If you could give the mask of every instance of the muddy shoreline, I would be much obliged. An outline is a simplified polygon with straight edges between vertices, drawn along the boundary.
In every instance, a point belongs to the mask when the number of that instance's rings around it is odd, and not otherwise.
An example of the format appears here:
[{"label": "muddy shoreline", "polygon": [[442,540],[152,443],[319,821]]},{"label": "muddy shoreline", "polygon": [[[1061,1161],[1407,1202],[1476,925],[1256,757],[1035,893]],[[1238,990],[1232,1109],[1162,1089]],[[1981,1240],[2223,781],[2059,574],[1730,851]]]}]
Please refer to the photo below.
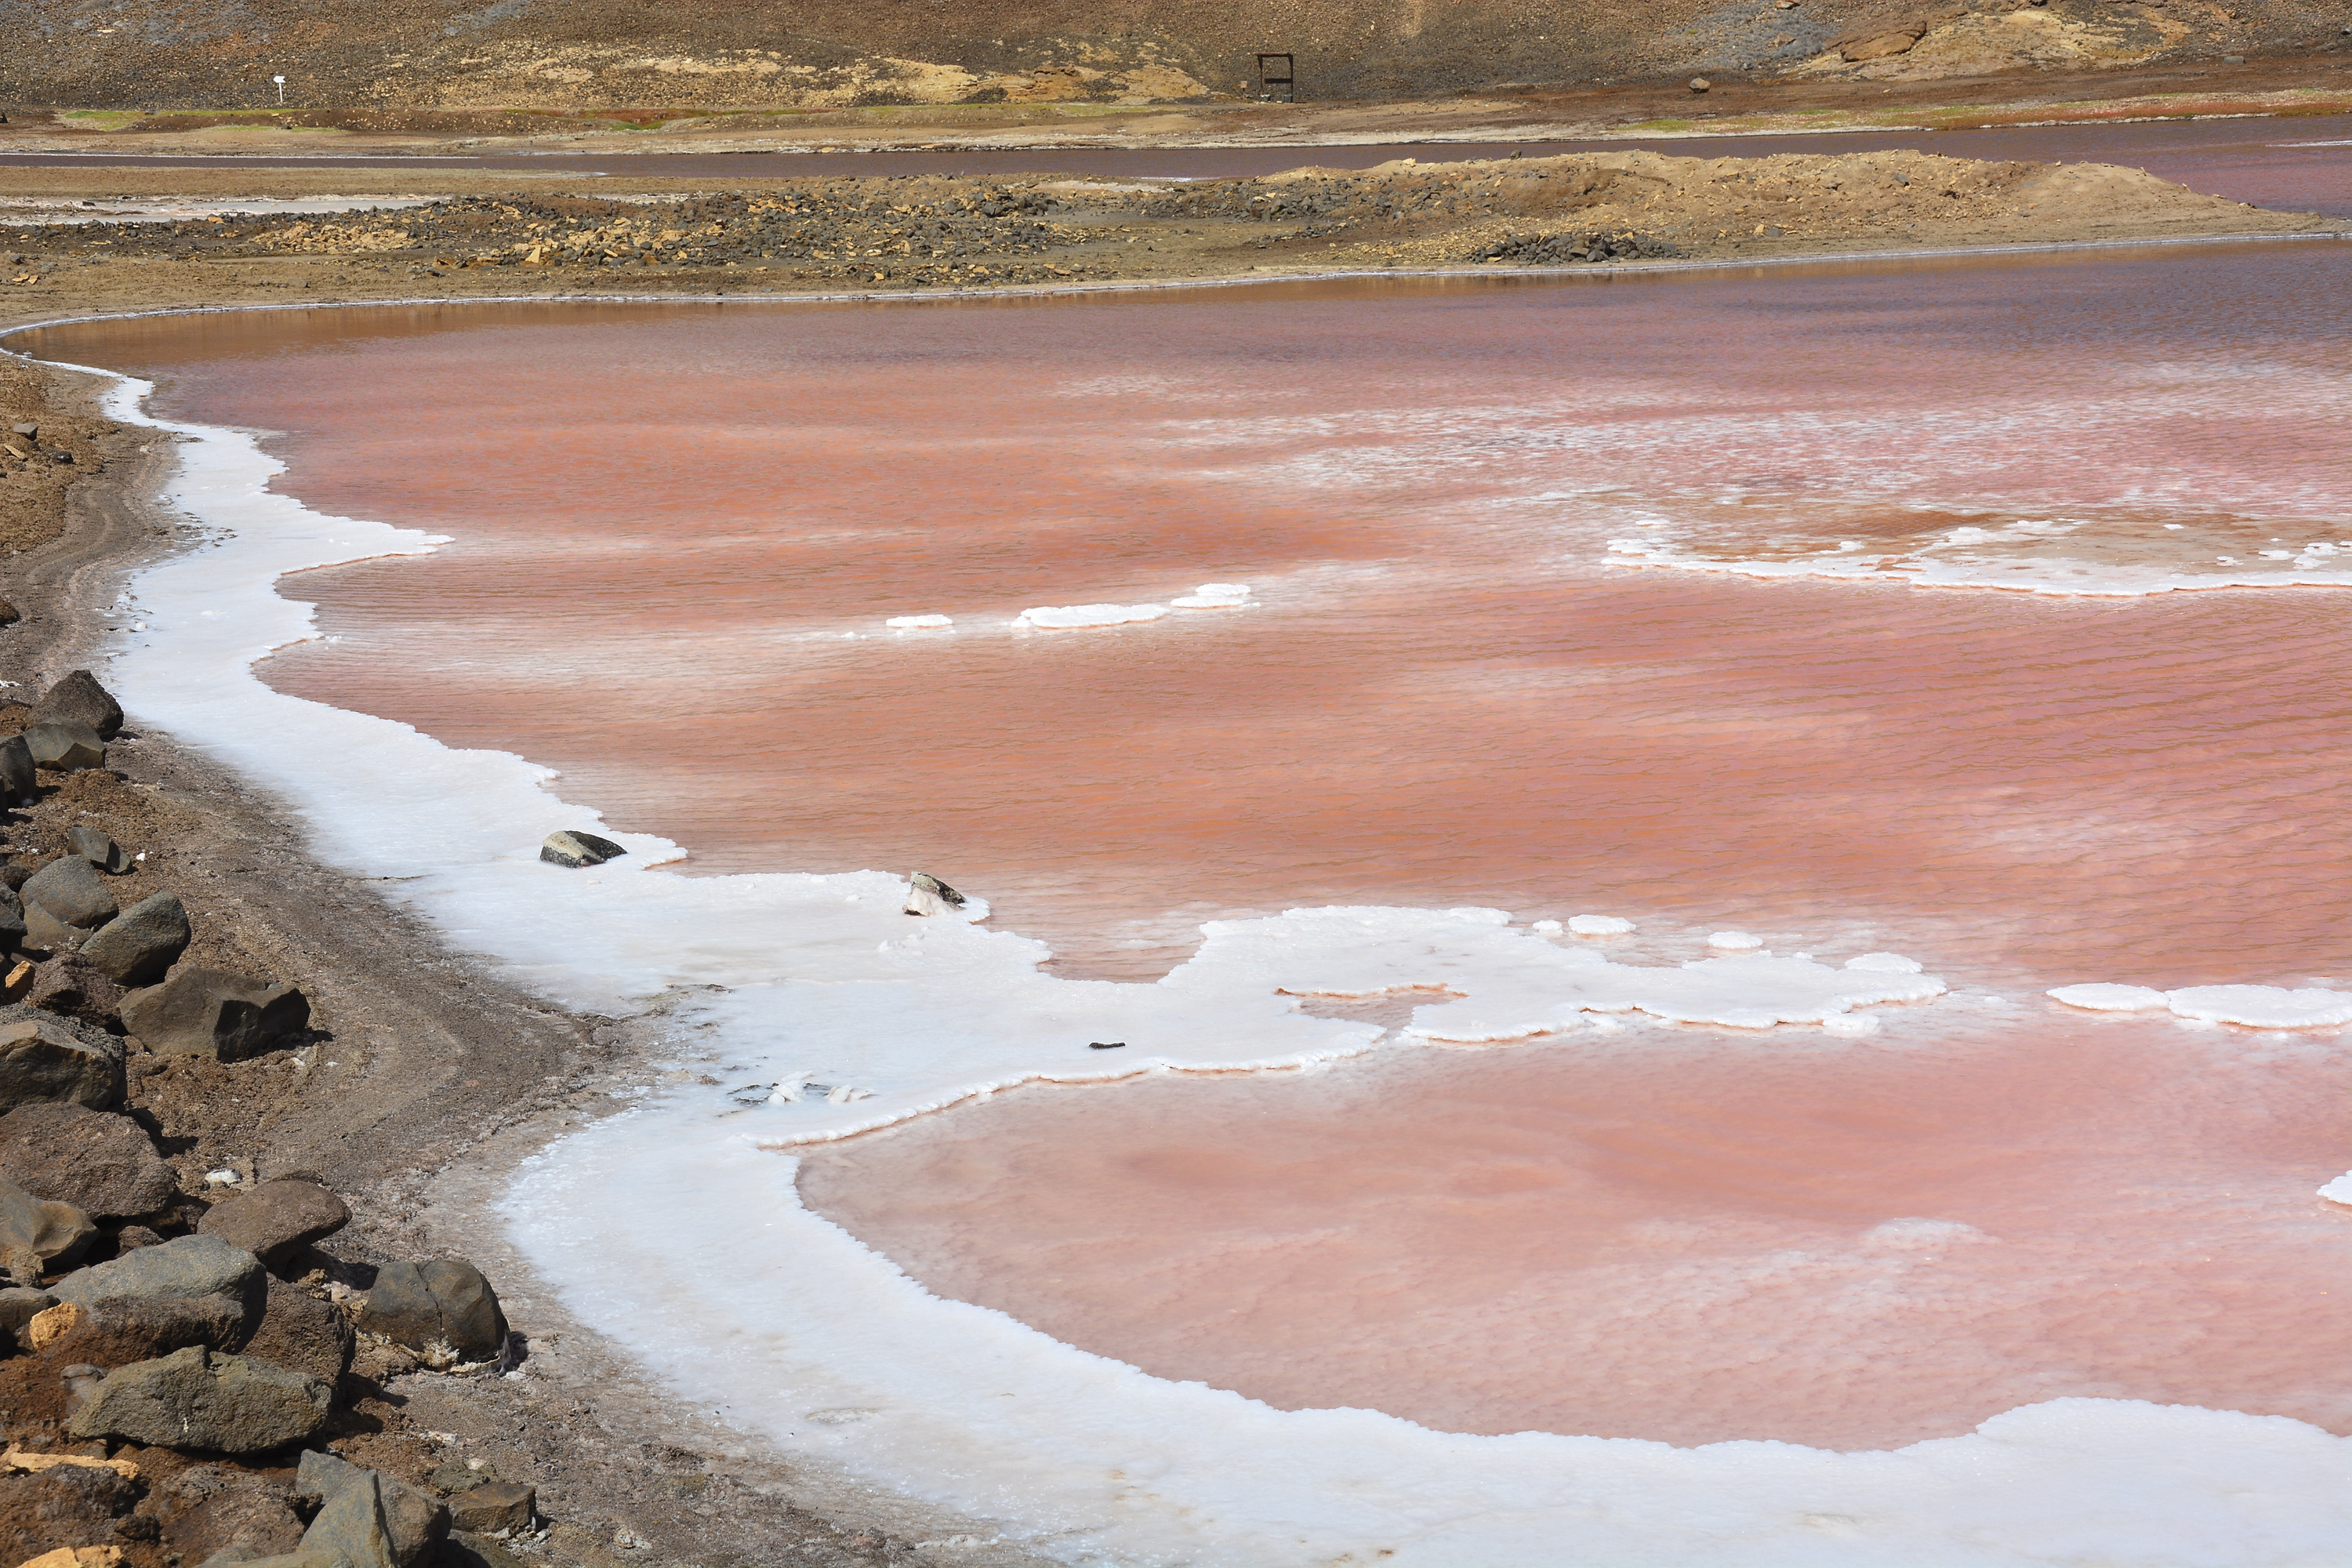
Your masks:
[{"label": "muddy shoreline", "polygon": [[[984,1524],[943,1517],[767,1453],[761,1443],[682,1409],[535,1284],[489,1206],[514,1167],[566,1131],[626,1105],[625,1089],[650,1079],[643,1054],[661,1019],[615,1020],[562,1013],[504,982],[372,887],[311,857],[296,810],[163,734],[140,729],[135,717],[108,755],[150,831],[169,841],[166,879],[184,894],[205,952],[301,985],[340,1073],[291,1073],[282,1053],[234,1063],[183,1062],[135,1082],[133,1108],[156,1119],[184,1183],[223,1166],[261,1180],[299,1172],[344,1196],[354,1218],[321,1249],[348,1265],[447,1254],[473,1258],[493,1279],[529,1353],[516,1376],[391,1371],[339,1423],[335,1452],[415,1484],[453,1458],[480,1458],[499,1476],[536,1486],[549,1536],[535,1545],[467,1541],[447,1561],[548,1563],[1020,1562]],[[158,495],[174,463],[172,445],[128,424],[109,439],[104,468],[72,488],[60,537],[9,559],[7,595],[23,618],[0,633],[0,678],[33,688],[100,661],[110,617],[98,612],[130,576],[199,537]],[[97,377],[43,367],[51,416],[95,416]],[[48,802],[20,814],[9,838],[19,848],[45,827]],[[174,1561],[158,1547],[131,1546],[131,1568]],[[101,808],[98,817],[128,843],[136,830]],[[19,1376],[39,1374],[38,1358],[18,1358]]]}]

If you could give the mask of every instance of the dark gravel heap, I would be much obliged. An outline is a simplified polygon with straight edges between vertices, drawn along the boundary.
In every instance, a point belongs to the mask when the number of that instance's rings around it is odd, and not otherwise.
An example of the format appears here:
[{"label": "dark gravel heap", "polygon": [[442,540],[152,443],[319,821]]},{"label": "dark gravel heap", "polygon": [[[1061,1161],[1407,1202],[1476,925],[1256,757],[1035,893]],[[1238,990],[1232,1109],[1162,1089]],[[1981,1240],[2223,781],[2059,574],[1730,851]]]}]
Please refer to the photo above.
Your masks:
[{"label": "dark gravel heap", "polygon": [[1602,263],[1621,260],[1675,258],[1688,254],[1681,247],[1635,235],[1570,234],[1509,234],[1473,252],[1469,259],[1479,261],[1505,261],[1525,266],[1559,266]]}]

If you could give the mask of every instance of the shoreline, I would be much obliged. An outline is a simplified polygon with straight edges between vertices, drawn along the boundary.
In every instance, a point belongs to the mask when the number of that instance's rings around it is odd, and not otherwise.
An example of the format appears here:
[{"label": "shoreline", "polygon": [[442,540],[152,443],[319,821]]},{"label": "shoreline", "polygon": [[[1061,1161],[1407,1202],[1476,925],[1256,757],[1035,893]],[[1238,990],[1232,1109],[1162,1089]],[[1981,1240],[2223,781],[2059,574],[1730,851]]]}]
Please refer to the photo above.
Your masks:
[{"label": "shoreline", "polygon": [[[528,1555],[477,1541],[467,1548],[497,1568],[534,1562],[611,1568],[616,1539],[635,1540],[627,1563],[695,1562],[714,1546],[707,1510],[724,1503],[729,1547],[776,1563],[898,1563],[927,1542],[993,1536],[988,1527],[841,1479],[820,1480],[809,1463],[693,1417],[644,1370],[573,1320],[515,1251],[488,1197],[578,1116],[625,1110],[625,1089],[646,1079],[658,1011],[624,1021],[562,1010],[528,994],[361,878],[317,858],[297,807],[163,732],[146,731],[110,750],[110,763],[194,822],[172,845],[209,896],[191,902],[196,921],[259,953],[309,994],[337,1056],[352,1060],[358,1082],[330,1087],[310,1074],[289,1083],[277,1057],[175,1070],[153,1107],[197,1163],[241,1166],[261,1180],[299,1171],[345,1194],[354,1217],[326,1249],[353,1263],[455,1253],[481,1259],[530,1350],[521,1380],[408,1371],[358,1403],[353,1414],[377,1432],[338,1447],[352,1458],[415,1483],[453,1457],[484,1458],[499,1476],[537,1486],[551,1535]],[[95,663],[108,632],[72,607],[107,602],[136,574],[185,552],[187,525],[163,500],[178,465],[171,447],[157,447],[76,487],[67,532],[13,572],[9,592],[26,619],[9,630],[7,678],[24,683]],[[66,389],[58,404],[98,404],[111,386],[90,374],[35,362]],[[1027,1563],[988,1542],[987,1563]]]}]

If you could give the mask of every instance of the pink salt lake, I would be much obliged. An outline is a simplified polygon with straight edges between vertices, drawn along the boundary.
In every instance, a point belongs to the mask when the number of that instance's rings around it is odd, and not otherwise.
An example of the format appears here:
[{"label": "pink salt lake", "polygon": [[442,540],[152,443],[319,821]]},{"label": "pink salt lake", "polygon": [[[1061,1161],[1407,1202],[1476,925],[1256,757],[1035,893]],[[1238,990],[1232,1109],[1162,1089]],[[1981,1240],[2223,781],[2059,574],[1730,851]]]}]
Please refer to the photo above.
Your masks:
[{"label": "pink salt lake", "polygon": [[[1696,933],[1733,924],[1827,955],[1894,946],[1964,991],[1895,1018],[1882,1043],[1658,1028],[1463,1052],[1407,1047],[1328,1072],[1024,1091],[805,1155],[809,1200],[940,1292],[997,1307],[1083,1348],[1290,1406],[1361,1404],[1444,1428],[1879,1447],[1960,1431],[2011,1405],[2076,1393],[2279,1413],[2347,1431],[2344,1214],[2309,1194],[2346,1163],[2340,1041],[2066,1014],[2039,994],[2065,982],[2352,984],[2342,810],[2348,689],[2341,590],[2231,591],[2120,599],[1706,576],[1615,563],[1606,542],[1645,529],[1717,559],[1766,559],[2062,519],[2084,557],[2261,555],[2352,536],[2346,247],[2279,246],[1989,265],[1916,264],[1572,284],[1349,285],[989,305],[434,307],[123,322],[49,331],[39,352],[160,378],[169,416],[263,428],[309,505],[453,534],[439,554],[299,574],[326,636],[264,667],[279,689],[557,766],[567,795],[689,847],[688,871],[920,866],[987,895],[1000,924],[1047,939],[1064,973],[1148,979],[1181,957],[1199,920],[1323,903],[1494,904],[1525,918],[1632,914],[1643,962],[1696,956]],[[1252,583],[1254,605],[1085,633],[1008,631],[1026,605],[1167,601],[1206,580]],[[887,616],[949,614],[952,632],[886,633]]]}]

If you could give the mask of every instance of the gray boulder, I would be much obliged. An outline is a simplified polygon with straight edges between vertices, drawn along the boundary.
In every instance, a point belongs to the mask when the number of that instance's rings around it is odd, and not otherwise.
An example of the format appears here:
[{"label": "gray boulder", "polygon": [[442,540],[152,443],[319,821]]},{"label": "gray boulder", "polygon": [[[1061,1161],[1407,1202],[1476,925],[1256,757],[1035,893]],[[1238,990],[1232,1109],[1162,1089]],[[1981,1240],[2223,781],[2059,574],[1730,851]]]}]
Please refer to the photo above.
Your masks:
[{"label": "gray boulder", "polygon": [[[340,1230],[350,1219],[350,1210],[333,1193],[309,1182],[280,1177],[226,1200],[206,1213],[197,1227],[202,1234],[215,1235],[259,1257],[268,1267],[278,1267],[302,1247]],[[5,1133],[5,1119],[0,1117],[0,1135]]]},{"label": "gray boulder", "polygon": [[27,742],[19,735],[0,740],[0,805],[29,805],[36,799],[37,787],[34,761]]},{"label": "gray boulder", "polygon": [[145,899],[102,927],[82,945],[82,953],[121,985],[139,988],[160,982],[187,946],[194,933],[178,896],[167,891]]},{"label": "gray boulder", "polygon": [[60,1300],[90,1306],[119,1300],[166,1300],[223,1295],[257,1306],[263,1298],[265,1271],[256,1257],[217,1237],[199,1235],[177,1238],[74,1271],[54,1288]]},{"label": "gray boulder", "polygon": [[19,945],[26,937],[25,911],[20,898],[15,889],[0,887],[0,952],[10,951]]},{"label": "gray boulder", "polygon": [[302,1552],[331,1558],[351,1568],[404,1568],[393,1539],[381,1478],[374,1470],[362,1469],[329,1499],[302,1538]]},{"label": "gray boulder", "polygon": [[58,1303],[53,1294],[35,1288],[14,1286],[0,1289],[0,1337],[5,1337],[6,1342],[13,1344],[34,1316]]},{"label": "gray boulder", "polygon": [[66,925],[94,930],[117,918],[119,908],[111,891],[88,860],[69,854],[46,864],[25,882],[18,894],[28,910],[37,908]]},{"label": "gray boulder", "polygon": [[11,1181],[0,1177],[0,1258],[18,1282],[28,1284],[54,1265],[69,1265],[98,1233],[98,1227],[87,1214],[67,1204],[38,1199]]},{"label": "gray boulder", "polygon": [[347,1316],[331,1303],[317,1299],[299,1287],[272,1277],[268,1279],[265,1309],[259,1323],[237,1348],[241,1353],[321,1378],[332,1385],[349,1370],[355,1347],[355,1336]]},{"label": "gray boulder", "polygon": [[474,1534],[492,1534],[527,1530],[532,1522],[535,1510],[535,1489],[521,1484],[492,1480],[469,1489],[450,1500],[449,1511],[452,1527]]},{"label": "gray boulder", "polygon": [[201,1055],[222,1060],[238,1060],[297,1040],[310,1028],[308,998],[291,985],[258,982],[222,970],[182,964],[159,984],[130,992],[119,1006],[124,1026],[157,1055]]},{"label": "gray boulder", "polygon": [[57,1358],[105,1369],[145,1362],[193,1346],[226,1351],[241,1349],[252,1330],[254,1316],[247,1303],[225,1293],[185,1299],[121,1299],[88,1306],[64,1301],[48,1321],[58,1331],[50,1345],[43,1347]]},{"label": "gray boulder", "polygon": [[68,849],[106,873],[118,875],[129,872],[131,863],[129,856],[112,837],[100,830],[84,825],[72,826],[68,832]]},{"label": "gray boulder", "polygon": [[73,721],[50,721],[28,726],[22,733],[36,768],[59,772],[73,772],[102,768],[105,763],[104,743],[95,730],[87,724]]},{"label": "gray boulder", "polygon": [[463,1259],[442,1259],[389,1264],[380,1269],[357,1326],[421,1353],[446,1350],[468,1362],[488,1362],[503,1352],[508,1327],[494,1291],[478,1269]]},{"label": "gray boulder", "polygon": [[124,1366],[110,1373],[69,1417],[67,1427],[77,1438],[117,1437],[144,1445],[242,1455],[268,1452],[309,1440],[323,1426],[331,1412],[331,1390],[323,1380],[240,1356],[222,1354],[193,1345],[164,1357]]},{"label": "gray boulder", "polygon": [[369,1476],[376,1479],[390,1544],[401,1568],[410,1568],[425,1560],[450,1530],[450,1510],[428,1494],[393,1478],[352,1464],[329,1453],[310,1449],[302,1455],[294,1486],[296,1501],[328,1506]]},{"label": "gray boulder", "polygon": [[27,955],[44,958],[78,950],[91,933],[89,930],[65,924],[38,906],[29,906],[25,910],[26,932],[20,945]]},{"label": "gray boulder", "polygon": [[572,868],[597,866],[627,854],[625,847],[610,840],[582,830],[568,830],[551,834],[543,842],[539,857],[541,861]]},{"label": "gray boulder", "polygon": [[0,1006],[0,1111],[36,1101],[64,1101],[104,1110],[121,1100],[124,1082],[123,1050],[121,1041],[99,1029],[18,1005]]},{"label": "gray boulder", "polygon": [[103,740],[112,740],[121,730],[124,715],[118,702],[86,668],[73,671],[50,687],[33,708],[32,721],[72,721],[91,728]]},{"label": "gray boulder", "polygon": [[69,1103],[44,1102],[20,1106],[0,1116],[0,1174],[39,1198],[69,1204],[98,1218],[124,1218],[152,1214],[173,1203],[178,1192],[176,1175],[157,1152],[145,1129],[129,1118]]}]

